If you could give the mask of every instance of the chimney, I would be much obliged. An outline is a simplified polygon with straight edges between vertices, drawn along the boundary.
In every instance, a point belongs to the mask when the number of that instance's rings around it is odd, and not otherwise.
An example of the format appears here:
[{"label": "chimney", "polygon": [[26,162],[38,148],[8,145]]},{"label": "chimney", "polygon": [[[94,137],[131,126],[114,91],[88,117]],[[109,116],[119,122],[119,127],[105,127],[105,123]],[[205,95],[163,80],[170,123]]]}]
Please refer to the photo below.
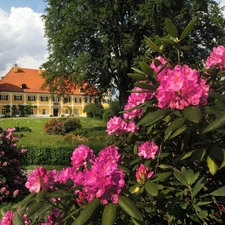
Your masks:
[{"label": "chimney", "polygon": [[18,71],[18,69],[17,64],[14,64],[14,72],[17,73]]},{"label": "chimney", "polygon": [[39,67],[38,73],[40,74],[38,75],[42,75],[42,67]]}]

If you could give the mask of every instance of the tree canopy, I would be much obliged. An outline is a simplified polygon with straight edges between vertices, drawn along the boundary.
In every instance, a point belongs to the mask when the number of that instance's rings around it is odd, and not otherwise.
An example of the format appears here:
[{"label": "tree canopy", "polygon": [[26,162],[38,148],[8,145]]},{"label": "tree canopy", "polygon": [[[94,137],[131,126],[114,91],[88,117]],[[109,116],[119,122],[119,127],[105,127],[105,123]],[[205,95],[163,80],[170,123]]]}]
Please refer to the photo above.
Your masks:
[{"label": "tree canopy", "polygon": [[[51,86],[51,91],[60,91],[62,94],[65,89],[65,79],[78,85],[82,81],[87,81],[93,85],[103,93],[108,89],[116,88],[119,92],[119,100],[122,107],[125,104],[128,96],[127,90],[132,88],[132,79],[126,75],[131,72],[133,66],[137,66],[137,62],[141,60],[146,51],[144,35],[152,39],[155,35],[164,36],[166,33],[164,26],[165,18],[169,18],[176,24],[178,24],[178,32],[181,32],[193,18],[197,18],[198,20],[195,28],[187,40],[187,44],[192,46],[189,54],[181,54],[183,62],[190,64],[197,61],[201,64],[201,59],[206,57],[209,51],[212,47],[225,42],[225,33],[224,28],[225,22],[217,3],[211,0],[188,0],[186,1],[174,0],[72,0],[46,0],[48,5],[43,16],[45,24],[45,34],[48,40],[49,59],[42,65],[45,70],[44,76],[47,84]],[[170,49],[171,53],[174,49]]]}]

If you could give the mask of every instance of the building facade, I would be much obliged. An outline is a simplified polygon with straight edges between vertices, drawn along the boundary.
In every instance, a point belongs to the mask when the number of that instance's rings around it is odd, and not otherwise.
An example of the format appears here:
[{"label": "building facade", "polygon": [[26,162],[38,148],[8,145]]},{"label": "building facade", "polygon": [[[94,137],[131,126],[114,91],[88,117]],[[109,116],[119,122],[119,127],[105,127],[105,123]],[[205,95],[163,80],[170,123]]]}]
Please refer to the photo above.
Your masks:
[{"label": "building facade", "polygon": [[[95,102],[98,96],[89,95],[88,93],[85,93],[83,88],[72,88],[69,94],[62,96],[60,94],[56,95],[51,94],[47,89],[48,88],[43,89],[44,78],[42,76],[42,68],[36,69],[18,68],[16,64],[0,81],[0,117],[9,116],[30,116],[45,117],[54,116],[54,117],[71,115],[78,116],[87,116],[83,111],[85,105]],[[103,99],[102,104],[105,109],[110,105],[111,98],[108,94]]]}]

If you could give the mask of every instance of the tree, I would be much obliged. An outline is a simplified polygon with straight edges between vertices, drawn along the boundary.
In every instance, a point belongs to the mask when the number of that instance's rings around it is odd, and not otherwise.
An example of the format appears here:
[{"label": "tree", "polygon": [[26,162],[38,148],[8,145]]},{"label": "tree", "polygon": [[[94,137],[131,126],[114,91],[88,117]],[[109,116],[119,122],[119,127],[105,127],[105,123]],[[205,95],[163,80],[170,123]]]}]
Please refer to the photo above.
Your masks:
[{"label": "tree", "polygon": [[[224,28],[225,22],[217,2],[210,0],[195,0],[191,1],[169,0],[82,0],[68,0],[64,1],[56,0],[45,0],[48,4],[43,19],[45,23],[45,34],[48,39],[48,44],[49,56],[48,61],[42,65],[45,70],[44,76],[46,80],[46,85],[50,86],[52,92],[59,92],[64,93],[68,88],[65,80],[78,84],[85,80],[89,82],[102,92],[114,88],[118,89],[121,108],[125,105],[128,95],[127,90],[131,89],[133,84],[132,80],[127,74],[131,72],[133,66],[137,66],[137,62],[142,60],[143,56],[146,52],[144,40],[144,35],[152,39],[156,34],[163,37],[166,32],[163,26],[165,18],[170,18],[177,26],[179,32],[185,28],[190,20],[196,17],[198,21],[195,29],[187,40],[187,44],[192,46],[191,53],[188,58],[181,60],[185,63],[192,63],[197,61],[201,64],[201,59],[205,57],[213,46],[224,43],[225,39],[225,33]],[[171,58],[174,50],[172,47],[167,49]],[[180,51],[187,49],[181,46]],[[155,42],[161,41],[156,38]],[[182,57],[188,54],[181,54]]]}]

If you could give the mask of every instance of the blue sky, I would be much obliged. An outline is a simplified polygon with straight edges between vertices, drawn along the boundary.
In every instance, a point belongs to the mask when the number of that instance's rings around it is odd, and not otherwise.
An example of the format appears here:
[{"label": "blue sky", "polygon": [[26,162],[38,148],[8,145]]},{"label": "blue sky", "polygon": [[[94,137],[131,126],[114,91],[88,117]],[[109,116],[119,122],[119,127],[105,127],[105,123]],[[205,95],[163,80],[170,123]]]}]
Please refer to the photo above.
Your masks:
[{"label": "blue sky", "polygon": [[43,1],[45,0],[0,0],[0,8],[5,11],[9,13],[11,9],[11,7],[28,7],[34,9],[32,10],[39,13],[43,13],[46,6],[46,2]]}]

